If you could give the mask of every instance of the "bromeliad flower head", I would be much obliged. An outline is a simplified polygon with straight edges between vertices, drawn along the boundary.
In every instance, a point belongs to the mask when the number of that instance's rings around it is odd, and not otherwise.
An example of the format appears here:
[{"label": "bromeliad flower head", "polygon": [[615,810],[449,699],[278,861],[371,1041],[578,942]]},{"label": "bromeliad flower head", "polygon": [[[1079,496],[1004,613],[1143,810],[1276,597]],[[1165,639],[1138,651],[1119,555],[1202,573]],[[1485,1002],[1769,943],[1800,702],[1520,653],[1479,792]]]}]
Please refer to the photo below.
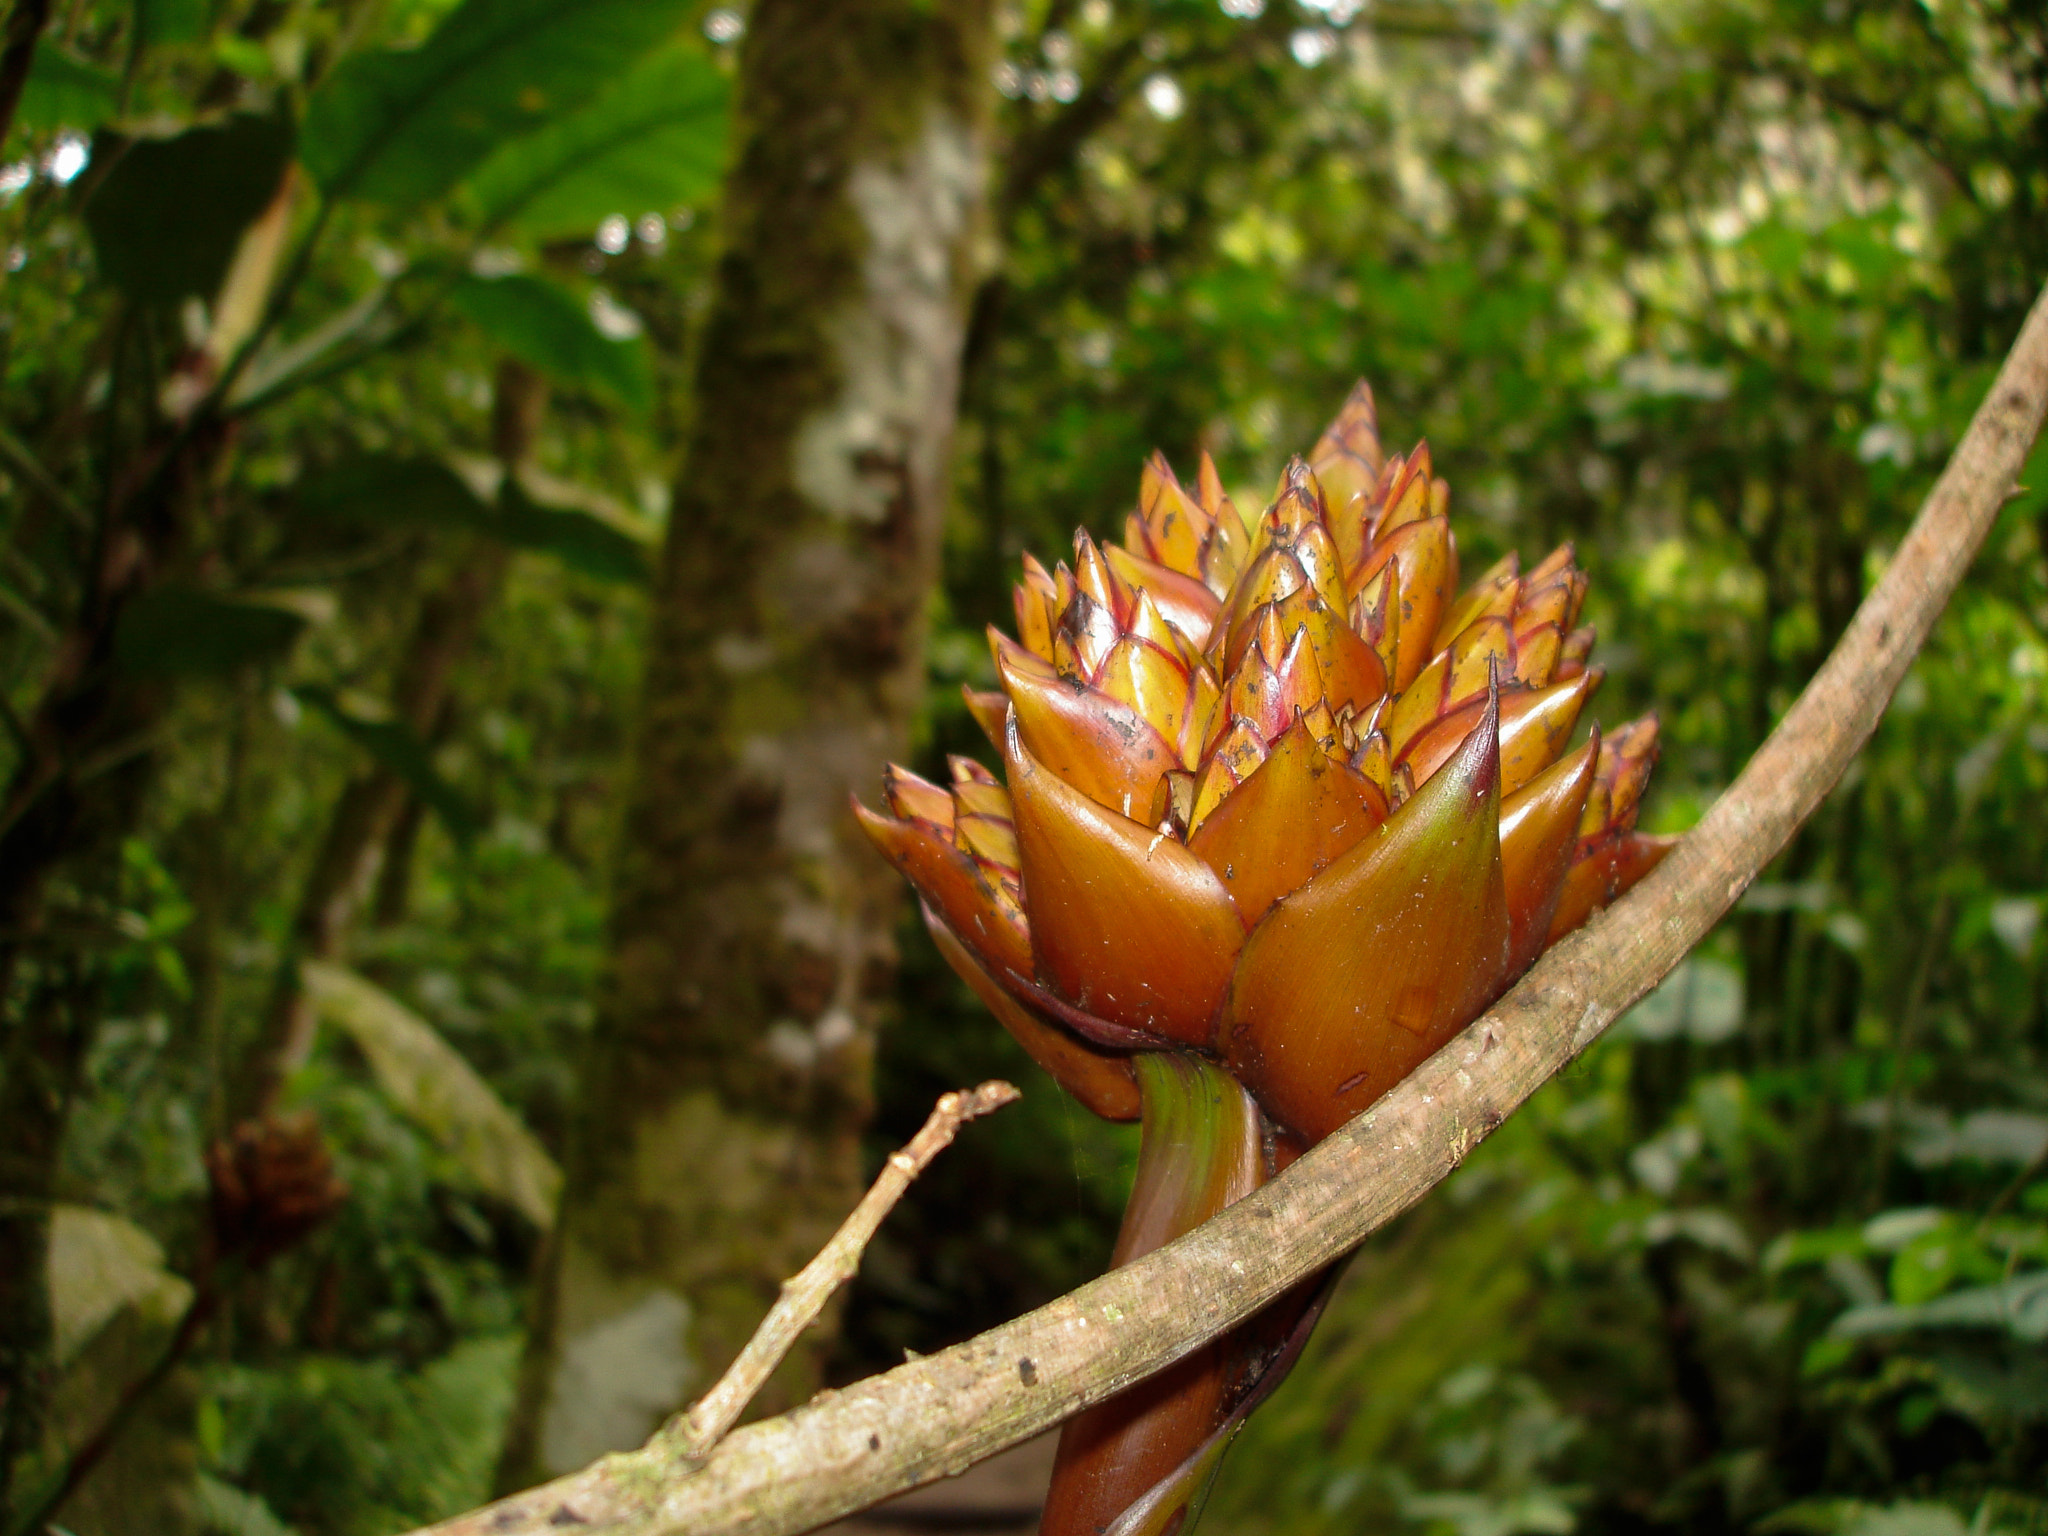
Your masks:
[{"label": "bromeliad flower head", "polygon": [[1564,753],[1601,673],[1588,665],[1593,631],[1577,626],[1588,583],[1567,544],[1525,573],[1512,555],[1461,592],[1445,482],[1435,477],[1426,443],[1407,455],[1383,453],[1371,391],[1361,382],[1307,460],[1290,462],[1264,515],[1242,519],[1205,454],[1191,492],[1155,454],[1119,546],[1077,535],[1073,560],[1049,570],[1028,555],[1015,597],[1017,639],[990,633],[1003,691],[968,698],[1003,759],[1004,780],[962,759],[943,788],[892,767],[885,786],[889,816],[855,807],[872,839],[920,891],[927,921],[948,959],[1034,1057],[1090,1108],[1115,1119],[1139,1114],[1133,1052],[1182,1049],[1220,1063],[1298,1144],[1320,1139],[1384,1093],[1498,996],[1546,947],[1654,867],[1667,845],[1633,829],[1656,745],[1654,716]]},{"label": "bromeliad flower head", "polygon": [[[1077,535],[1073,561],[1049,570],[1028,555],[1015,597],[1017,639],[990,634],[1002,691],[967,698],[1001,755],[1005,779],[960,758],[943,788],[891,767],[884,816],[855,807],[871,838],[920,891],[926,922],[949,961],[1043,1067],[1096,1113],[1145,1126],[1115,1262],[1128,1262],[1198,1224],[1375,1100],[1479,1013],[1550,944],[1655,866],[1667,844],[1635,832],[1637,807],[1657,750],[1654,717],[1564,750],[1601,675],[1588,665],[1593,631],[1577,626],[1587,584],[1567,545],[1527,572],[1510,556],[1461,593],[1446,491],[1423,444],[1407,456],[1383,454],[1371,394],[1361,383],[1308,459],[1290,463],[1262,517],[1241,519],[1205,455],[1191,493],[1155,454],[1119,546]],[[1198,1353],[1067,1423],[1041,1527],[1042,1536],[1186,1536],[1225,1445],[1300,1350],[1328,1289],[1310,1281]]]}]

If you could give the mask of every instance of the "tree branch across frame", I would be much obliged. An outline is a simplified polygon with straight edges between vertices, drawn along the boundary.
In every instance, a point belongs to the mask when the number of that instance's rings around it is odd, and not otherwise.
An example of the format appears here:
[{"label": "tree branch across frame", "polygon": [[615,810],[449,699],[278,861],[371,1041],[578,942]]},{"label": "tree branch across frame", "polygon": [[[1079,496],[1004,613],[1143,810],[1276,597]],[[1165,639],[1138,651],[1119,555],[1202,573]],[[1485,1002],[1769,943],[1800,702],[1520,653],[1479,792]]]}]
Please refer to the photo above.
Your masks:
[{"label": "tree branch across frame", "polygon": [[1148,1376],[1224,1332],[1415,1204],[1544,1083],[1573,1061],[1701,940],[1823,800],[1874,730],[1892,694],[2009,497],[2048,409],[2048,292],[2038,298],[1963,440],[1841,642],[1737,780],[1653,876],[1584,929],[1552,948],[1516,987],[1394,1090],[1271,1183],[1181,1239],[1040,1309],[963,1343],[731,1433],[703,1462],[690,1456],[687,1423],[680,1415],[642,1447],[430,1528],[425,1536],[552,1536],[566,1527],[614,1536],[788,1536],[967,1467]]}]

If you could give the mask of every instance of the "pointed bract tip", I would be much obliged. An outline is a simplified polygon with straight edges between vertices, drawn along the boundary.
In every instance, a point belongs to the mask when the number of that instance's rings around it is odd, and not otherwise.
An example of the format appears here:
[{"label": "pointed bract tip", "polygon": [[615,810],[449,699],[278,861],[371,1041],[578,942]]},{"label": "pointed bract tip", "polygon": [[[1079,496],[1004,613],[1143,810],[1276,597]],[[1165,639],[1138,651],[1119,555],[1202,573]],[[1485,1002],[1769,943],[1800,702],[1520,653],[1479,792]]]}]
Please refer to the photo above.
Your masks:
[{"label": "pointed bract tip", "polygon": [[872,810],[865,805],[856,793],[848,792],[848,802],[857,824],[874,847],[894,864],[896,860],[894,854],[901,837],[901,823],[895,819]]},{"label": "pointed bract tip", "polygon": [[966,707],[993,747],[1000,751],[1002,723],[1009,711],[1009,702],[1006,694],[999,690],[980,690],[963,683],[961,691]]},{"label": "pointed bract tip", "polygon": [[1498,790],[1500,783],[1500,693],[1496,658],[1489,658],[1489,682],[1486,707],[1454,759],[1455,771],[1469,779],[1471,796],[1475,802]]}]

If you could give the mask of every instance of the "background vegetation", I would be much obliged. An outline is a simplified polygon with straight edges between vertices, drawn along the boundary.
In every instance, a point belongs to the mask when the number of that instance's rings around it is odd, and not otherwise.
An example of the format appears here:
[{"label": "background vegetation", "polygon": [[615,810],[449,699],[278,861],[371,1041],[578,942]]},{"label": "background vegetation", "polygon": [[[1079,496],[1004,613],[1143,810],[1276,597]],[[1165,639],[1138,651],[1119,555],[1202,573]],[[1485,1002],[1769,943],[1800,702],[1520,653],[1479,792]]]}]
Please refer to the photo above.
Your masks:
[{"label": "background vegetation", "polygon": [[[125,704],[67,765],[89,800],[147,761],[150,780],[106,801],[9,951],[5,1092],[45,1083],[49,1040],[76,1046],[76,1080],[45,1186],[13,1138],[7,1195],[59,1204],[49,1439],[4,1447],[33,1489],[161,1347],[206,1249],[205,1148],[260,1098],[298,956],[322,953],[380,990],[314,994],[321,1029],[283,1057],[281,1103],[315,1113],[349,1195],[331,1221],[259,1271],[237,1272],[200,1348],[65,1517],[73,1528],[367,1533],[453,1511],[488,1492],[601,953],[607,866],[648,610],[644,551],[663,519],[717,236],[715,186],[739,10],[672,4],[470,4],[555,60],[549,93],[505,99],[489,75],[416,93],[447,115],[408,136],[375,130],[449,4],[57,0],[0,168],[0,668],[13,799],[40,759],[43,699],[84,631]],[[1047,1],[1004,9],[993,264],[974,301],[922,752],[977,751],[956,685],[990,681],[981,625],[1005,618],[1015,554],[1118,526],[1145,452],[1207,449],[1253,501],[1364,374],[1393,444],[1426,435],[1452,493],[1465,568],[1576,539],[1609,672],[1600,717],[1663,711],[1655,830],[1683,829],[1727,782],[1829,647],[1905,524],[2048,271],[2048,11],[2030,0]],[[2048,1530],[2048,825],[2048,463],[2041,456],[1857,770],[1713,941],[1409,1221],[1363,1254],[1304,1363],[1235,1449],[1209,1518],[1220,1531],[1395,1528],[1444,1536],[1742,1529],[1931,1536]],[[906,927],[899,1017],[880,1047],[872,1156],[900,1142],[943,1088],[1006,1072],[1028,1092],[928,1173],[869,1254],[834,1366],[847,1378],[951,1341],[1079,1282],[1107,1253],[1131,1145],[1059,1100]],[[232,233],[273,199],[288,132],[321,197],[298,208],[267,324],[221,340]],[[109,511],[166,468],[190,515],[119,622],[91,630],[111,561]],[[310,925],[352,785],[386,785],[390,821],[334,948]],[[145,1526],[141,1488],[192,1490]]]}]

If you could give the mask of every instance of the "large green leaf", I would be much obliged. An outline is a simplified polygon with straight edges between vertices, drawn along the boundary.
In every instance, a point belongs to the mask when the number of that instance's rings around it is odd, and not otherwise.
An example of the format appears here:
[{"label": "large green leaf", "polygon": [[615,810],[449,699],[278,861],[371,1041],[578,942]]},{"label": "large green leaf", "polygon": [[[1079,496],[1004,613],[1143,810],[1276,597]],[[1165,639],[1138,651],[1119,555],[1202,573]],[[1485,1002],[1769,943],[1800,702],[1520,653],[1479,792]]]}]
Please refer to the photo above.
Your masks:
[{"label": "large green leaf", "polygon": [[295,697],[324,716],[382,766],[403,780],[424,805],[433,810],[457,842],[466,847],[480,830],[480,819],[464,797],[434,768],[427,745],[405,722],[368,718],[348,710],[328,688],[303,685],[293,690]]},{"label": "large green leaf", "polygon": [[349,1033],[387,1094],[405,1114],[429,1134],[484,1191],[520,1211],[542,1232],[552,1225],[562,1177],[558,1167],[521,1120],[430,1023],[360,975],[334,964],[308,960],[300,967],[304,984],[319,1013]]},{"label": "large green leaf", "polygon": [[645,411],[652,402],[652,375],[645,345],[639,338],[615,342],[598,331],[584,306],[561,286],[534,276],[519,274],[496,278],[464,277],[450,289],[449,303],[503,349],[559,383],[604,394],[636,413]]},{"label": "large green leaf", "polygon": [[644,583],[649,578],[648,550],[638,539],[583,510],[544,505],[528,496],[515,481],[507,481],[500,508],[487,528],[513,546],[552,554],[567,565],[599,578],[633,584]]},{"label": "large green leaf", "polygon": [[304,614],[283,606],[224,598],[189,588],[163,588],[138,598],[123,611],[114,635],[114,656],[119,665],[138,674],[164,676],[217,674],[276,657],[288,649],[308,623]]},{"label": "large green leaf", "polygon": [[93,160],[117,157],[84,205],[83,216],[102,274],[132,297],[147,302],[174,302],[189,295],[212,299],[245,230],[274,199],[293,151],[290,124],[276,118],[244,115],[161,139],[122,140],[104,132],[94,140]]},{"label": "large green leaf", "polygon": [[16,111],[16,126],[33,130],[47,130],[65,127],[92,129],[115,114],[119,95],[119,81],[114,75],[46,43],[38,47]]},{"label": "large green leaf", "polygon": [[300,509],[315,516],[343,518],[357,523],[477,532],[518,548],[552,555],[570,566],[600,578],[635,584],[644,583],[650,574],[644,541],[581,508],[550,505],[528,494],[514,479],[507,480],[495,507],[479,499],[461,476],[440,460],[369,454],[322,472],[301,484]]},{"label": "large green leaf", "polygon": [[667,209],[704,196],[715,186],[725,151],[729,90],[726,78],[695,45],[678,44],[651,56],[589,104],[504,147],[484,163],[466,185],[469,196],[485,223],[512,225],[539,236],[587,234],[606,216]]},{"label": "large green leaf", "polygon": [[163,1247],[146,1230],[119,1216],[78,1205],[58,1204],[51,1209],[47,1270],[56,1359],[68,1365],[88,1343],[123,1312],[132,1308],[138,1319],[154,1330],[173,1327],[191,1300],[192,1285],[168,1269]]},{"label": "large green leaf", "polygon": [[204,37],[210,28],[212,7],[208,0],[135,0],[134,12],[136,27],[142,39],[150,44],[170,44],[194,42]]},{"label": "large green leaf", "polygon": [[473,529],[483,527],[492,514],[463,478],[442,461],[433,458],[377,454],[354,459],[306,478],[299,485],[298,498],[300,509],[315,516],[345,518],[349,521],[409,527]]},{"label": "large green leaf", "polygon": [[371,53],[347,60],[312,98],[304,125],[303,158],[309,172],[325,192],[410,208],[444,193],[501,145],[579,106],[676,32],[691,8],[682,0],[465,0],[418,50]]},{"label": "large green leaf", "polygon": [[1933,1300],[1916,1305],[1874,1304],[1852,1307],[1834,1320],[1830,1331],[1837,1337],[1872,1337],[1920,1329],[1978,1329],[2003,1331],[2028,1344],[2048,1342],[2048,1271],[2038,1270],[2021,1274],[1997,1284],[1957,1290]]}]

